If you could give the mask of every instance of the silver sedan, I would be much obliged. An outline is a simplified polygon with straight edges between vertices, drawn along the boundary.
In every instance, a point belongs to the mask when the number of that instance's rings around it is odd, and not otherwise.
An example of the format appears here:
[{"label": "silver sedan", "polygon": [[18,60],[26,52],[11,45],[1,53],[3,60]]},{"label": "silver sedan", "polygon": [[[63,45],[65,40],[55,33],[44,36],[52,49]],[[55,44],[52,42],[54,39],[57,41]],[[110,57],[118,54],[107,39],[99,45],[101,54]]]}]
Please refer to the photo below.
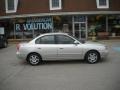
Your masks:
[{"label": "silver sedan", "polygon": [[108,52],[108,50],[106,46],[105,45],[91,42],[84,42],[84,43],[69,35],[65,33],[46,33],[48,34],[43,34],[39,36],[27,43],[21,43],[17,45],[17,51],[16,53],[18,58],[25,60],[31,64],[32,65],[37,65],[41,63],[42,61],[47,60],[78,60],[86,60],[87,62],[92,64],[98,62],[101,58],[105,58],[107,56]]}]

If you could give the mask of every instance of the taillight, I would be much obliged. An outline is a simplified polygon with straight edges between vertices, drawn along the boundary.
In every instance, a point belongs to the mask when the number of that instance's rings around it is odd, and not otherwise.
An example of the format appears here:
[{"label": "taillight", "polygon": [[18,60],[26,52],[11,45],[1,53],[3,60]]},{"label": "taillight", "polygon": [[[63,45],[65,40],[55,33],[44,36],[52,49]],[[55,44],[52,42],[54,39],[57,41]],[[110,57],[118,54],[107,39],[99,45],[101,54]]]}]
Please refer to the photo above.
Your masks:
[{"label": "taillight", "polygon": [[17,44],[16,47],[17,51],[19,51],[20,45],[21,44]]}]

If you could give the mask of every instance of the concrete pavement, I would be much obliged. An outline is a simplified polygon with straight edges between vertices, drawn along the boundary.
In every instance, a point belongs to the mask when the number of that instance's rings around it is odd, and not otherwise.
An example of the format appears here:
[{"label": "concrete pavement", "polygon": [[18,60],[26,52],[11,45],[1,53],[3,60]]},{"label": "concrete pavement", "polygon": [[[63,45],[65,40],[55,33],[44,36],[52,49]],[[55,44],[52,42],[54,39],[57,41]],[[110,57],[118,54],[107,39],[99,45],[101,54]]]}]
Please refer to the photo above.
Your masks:
[{"label": "concrete pavement", "polygon": [[15,53],[16,51],[15,46],[17,45],[9,45],[9,47],[4,49],[0,49],[0,90],[119,90],[120,88],[120,69],[119,71],[120,65],[120,52],[114,49],[114,47],[120,47],[120,42],[119,40],[115,41],[105,41],[101,40],[103,41],[97,41],[101,43],[107,44],[107,45],[109,49],[109,53],[108,58],[96,64],[88,64],[82,61],[64,61],[58,62],[54,61],[50,62],[46,62],[42,65],[36,66],[32,66],[28,64],[23,60],[19,60],[17,59]]}]

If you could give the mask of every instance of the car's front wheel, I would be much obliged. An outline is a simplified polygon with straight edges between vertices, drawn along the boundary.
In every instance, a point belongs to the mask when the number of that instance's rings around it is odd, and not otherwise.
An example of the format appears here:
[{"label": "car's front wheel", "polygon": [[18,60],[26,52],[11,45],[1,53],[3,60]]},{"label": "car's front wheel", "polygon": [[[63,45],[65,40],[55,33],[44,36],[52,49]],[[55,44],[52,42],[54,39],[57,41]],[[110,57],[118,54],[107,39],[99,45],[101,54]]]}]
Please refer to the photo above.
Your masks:
[{"label": "car's front wheel", "polygon": [[86,54],[85,59],[88,63],[93,64],[99,61],[100,60],[100,56],[98,52],[96,51],[90,51]]},{"label": "car's front wheel", "polygon": [[34,66],[40,64],[40,63],[42,60],[39,54],[35,53],[31,53],[30,55],[29,53],[27,60],[30,64]]}]

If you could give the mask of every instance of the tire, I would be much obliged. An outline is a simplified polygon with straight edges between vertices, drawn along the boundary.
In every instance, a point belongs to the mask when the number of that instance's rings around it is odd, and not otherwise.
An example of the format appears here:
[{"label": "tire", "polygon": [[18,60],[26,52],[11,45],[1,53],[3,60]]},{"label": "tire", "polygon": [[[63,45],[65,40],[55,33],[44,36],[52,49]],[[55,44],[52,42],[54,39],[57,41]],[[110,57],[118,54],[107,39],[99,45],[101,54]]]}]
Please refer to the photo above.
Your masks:
[{"label": "tire", "polygon": [[3,48],[6,48],[8,45],[9,44],[5,41],[3,44]]},{"label": "tire", "polygon": [[32,53],[28,55],[27,60],[29,63],[30,64],[34,66],[39,65],[40,64],[42,60],[39,54],[35,53]]},{"label": "tire", "polygon": [[90,51],[86,54],[85,59],[86,61],[91,64],[97,63],[100,59],[100,54],[96,51]]}]

